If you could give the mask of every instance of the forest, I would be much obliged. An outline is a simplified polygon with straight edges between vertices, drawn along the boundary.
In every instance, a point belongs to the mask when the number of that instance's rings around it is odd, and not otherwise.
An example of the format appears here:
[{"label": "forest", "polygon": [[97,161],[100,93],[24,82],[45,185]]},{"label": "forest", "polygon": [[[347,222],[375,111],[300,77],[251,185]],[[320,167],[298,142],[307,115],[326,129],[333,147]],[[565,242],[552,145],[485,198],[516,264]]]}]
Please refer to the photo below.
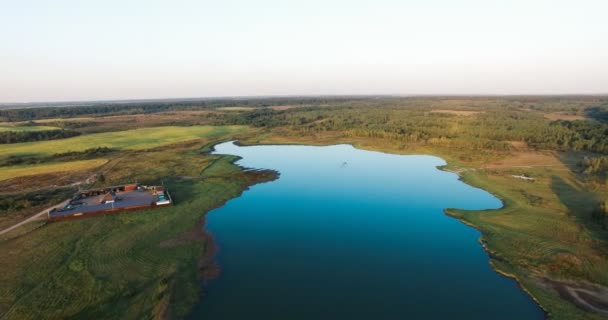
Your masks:
[{"label": "forest", "polygon": [[286,126],[303,135],[321,132],[337,131],[348,137],[369,137],[389,139],[406,144],[427,144],[442,145],[454,148],[476,150],[501,150],[506,151],[512,148],[508,141],[524,141],[533,148],[566,151],[586,151],[608,155],[608,124],[596,121],[578,120],[562,120],[550,121],[537,112],[523,112],[519,109],[503,109],[483,107],[468,109],[475,113],[476,117],[460,117],[447,113],[433,112],[433,108],[429,106],[411,107],[407,108],[399,106],[376,108],[361,105],[361,107],[307,108],[297,108],[280,111],[269,109],[259,109],[229,116],[221,122],[225,124],[238,124],[272,128]]},{"label": "forest", "polygon": [[60,129],[58,130],[52,130],[30,131],[0,131],[0,144],[6,144],[26,142],[51,140],[67,138],[77,136],[81,134],[76,131]]}]

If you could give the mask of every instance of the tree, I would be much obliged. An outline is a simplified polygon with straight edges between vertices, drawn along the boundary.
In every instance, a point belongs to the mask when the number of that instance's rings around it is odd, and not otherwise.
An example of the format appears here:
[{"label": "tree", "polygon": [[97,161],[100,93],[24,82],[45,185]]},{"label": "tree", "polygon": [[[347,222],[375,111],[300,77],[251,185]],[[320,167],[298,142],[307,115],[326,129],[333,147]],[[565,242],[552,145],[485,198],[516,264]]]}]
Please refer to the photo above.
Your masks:
[{"label": "tree", "polygon": [[601,202],[594,211],[593,213],[593,217],[598,220],[599,223],[601,224],[602,228],[607,229],[608,227],[608,200],[604,200],[606,201]]}]

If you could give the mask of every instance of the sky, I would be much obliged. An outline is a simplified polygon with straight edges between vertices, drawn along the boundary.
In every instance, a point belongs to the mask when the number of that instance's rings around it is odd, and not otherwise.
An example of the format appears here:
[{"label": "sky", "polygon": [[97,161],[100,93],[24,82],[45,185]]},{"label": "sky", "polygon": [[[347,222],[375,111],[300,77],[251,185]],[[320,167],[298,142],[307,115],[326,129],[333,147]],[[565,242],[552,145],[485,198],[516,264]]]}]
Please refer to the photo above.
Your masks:
[{"label": "sky", "polygon": [[409,95],[608,94],[608,0],[386,0],[361,1],[355,0],[225,0],[219,1],[95,0],[81,1],[59,0],[0,0],[0,102],[15,102],[285,95]]}]

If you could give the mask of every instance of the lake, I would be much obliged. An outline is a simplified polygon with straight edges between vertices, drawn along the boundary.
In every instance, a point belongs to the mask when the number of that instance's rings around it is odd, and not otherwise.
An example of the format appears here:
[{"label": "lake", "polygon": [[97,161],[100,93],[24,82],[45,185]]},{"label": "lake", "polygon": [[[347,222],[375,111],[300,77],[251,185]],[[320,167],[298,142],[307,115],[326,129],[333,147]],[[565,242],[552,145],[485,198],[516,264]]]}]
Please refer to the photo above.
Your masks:
[{"label": "lake", "polygon": [[220,276],[204,285],[204,295],[192,314],[193,319],[525,319],[543,319],[543,311],[519,288],[514,280],[503,277],[491,269],[488,255],[478,242],[481,233],[442,213],[445,208],[478,209],[492,209],[501,207],[501,202],[489,193],[461,182],[456,174],[438,170],[437,166],[446,164],[441,158],[424,155],[396,155],[360,150],[348,145],[316,146],[262,146],[240,147],[231,142],[216,145],[214,153],[236,155],[243,158],[236,163],[244,167],[277,170],[281,178],[272,182],[256,185],[222,207],[208,213],[206,229],[214,237],[218,247],[217,260],[221,270]]}]

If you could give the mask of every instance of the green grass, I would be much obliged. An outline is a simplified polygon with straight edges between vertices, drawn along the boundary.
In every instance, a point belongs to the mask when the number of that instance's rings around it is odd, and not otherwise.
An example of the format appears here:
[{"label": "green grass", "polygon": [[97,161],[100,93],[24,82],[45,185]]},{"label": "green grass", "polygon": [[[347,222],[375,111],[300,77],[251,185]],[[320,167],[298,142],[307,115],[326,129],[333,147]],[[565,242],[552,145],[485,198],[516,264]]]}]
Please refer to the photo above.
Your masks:
[{"label": "green grass", "polygon": [[[12,319],[61,318],[95,318],[101,315],[105,318],[150,318],[168,313],[178,318],[183,317],[198,298],[198,275],[196,267],[204,242],[195,241],[171,248],[160,247],[160,242],[178,237],[194,229],[205,212],[236,196],[251,184],[271,178],[271,176],[255,176],[241,172],[239,168],[233,165],[230,157],[204,156],[196,151],[209,140],[203,139],[195,144],[190,143],[149,150],[123,151],[109,164],[101,169],[106,177],[105,185],[132,181],[165,182],[177,204],[173,207],[55,223],[37,228],[25,235],[19,230],[0,242],[0,251],[8,255],[0,263],[0,317]],[[233,131],[213,131],[206,137],[227,138],[219,135]],[[215,172],[205,173],[205,179],[198,178],[206,166],[213,166]],[[175,179],[165,179],[170,176],[180,177]]]},{"label": "green grass", "polygon": [[25,126],[6,124],[0,124],[0,132],[15,131],[23,132],[42,131],[60,130],[61,128],[49,126]]},{"label": "green grass", "polygon": [[0,157],[32,155],[41,156],[74,151],[81,151],[92,148],[99,147],[104,147],[115,148],[121,150],[138,150],[152,148],[201,138],[212,139],[227,135],[242,133],[247,131],[247,127],[239,126],[199,126],[179,127],[173,126],[171,127],[156,127],[114,132],[102,133],[80,136],[71,138],[47,141],[20,143],[7,145],[0,147]]},{"label": "green grass", "polygon": [[76,186],[43,190],[39,190],[17,194],[0,194],[0,229],[2,230],[24,220],[33,214],[37,213],[47,208],[51,205],[57,204],[72,196],[77,190]]},{"label": "green grass", "polygon": [[586,191],[578,177],[571,172],[549,168],[529,168],[524,171],[537,179],[534,183],[512,178],[508,170],[472,171],[464,175],[465,182],[492,192],[504,201],[505,207],[499,210],[467,211],[451,209],[447,213],[458,218],[480,230],[487,245],[497,259],[493,259],[493,264],[497,270],[516,277],[525,288],[530,291],[545,309],[549,311],[553,319],[599,319],[600,316],[586,312],[560,298],[557,294],[542,287],[539,278],[566,279],[573,281],[586,281],[603,285],[608,285],[606,250],[598,246],[598,241],[606,241],[606,233],[593,220],[590,213],[594,206],[594,194]]},{"label": "green grass", "polygon": [[[129,154],[130,161],[120,161],[103,173],[107,176],[106,185],[136,178],[157,182],[170,175],[190,178],[163,179],[177,204],[171,207],[54,223],[38,228],[24,236],[18,236],[0,241],[0,251],[4,255],[0,263],[0,318],[7,319],[71,318],[76,319],[102,318],[107,319],[160,318],[166,316],[183,318],[198,299],[199,278],[196,266],[204,245],[203,240],[196,240],[169,247],[160,245],[165,241],[177,238],[195,229],[197,223],[206,212],[237,196],[250,185],[273,178],[271,174],[244,173],[228,159],[221,161],[192,152],[199,146],[176,147],[163,151],[142,151]],[[217,174],[207,174],[203,180],[199,175],[204,167],[211,164],[222,167]]]},{"label": "green grass", "polygon": [[0,181],[18,177],[19,177],[50,173],[74,171],[86,170],[98,167],[106,163],[107,159],[93,159],[89,160],[85,160],[65,162],[55,163],[48,163],[32,165],[23,165],[4,167],[0,167]]}]

